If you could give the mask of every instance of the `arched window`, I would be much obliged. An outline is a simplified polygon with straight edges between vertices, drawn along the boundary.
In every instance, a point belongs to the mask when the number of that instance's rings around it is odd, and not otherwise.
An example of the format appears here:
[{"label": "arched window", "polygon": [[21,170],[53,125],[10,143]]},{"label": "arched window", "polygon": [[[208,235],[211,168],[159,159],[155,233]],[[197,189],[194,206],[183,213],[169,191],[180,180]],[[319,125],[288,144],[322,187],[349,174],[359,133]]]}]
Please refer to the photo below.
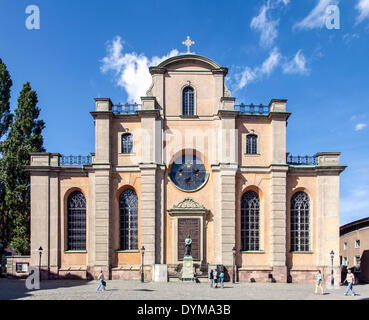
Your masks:
[{"label": "arched window", "polygon": [[309,251],[309,219],[310,203],[308,195],[304,192],[296,192],[293,196],[291,200],[291,251]]},{"label": "arched window", "polygon": [[86,200],[83,194],[79,191],[73,191],[69,196],[67,202],[67,235],[68,233],[67,246],[68,250],[86,250]]},{"label": "arched window", "polygon": [[189,87],[186,87],[183,91],[183,115],[194,115],[194,92],[193,88]]},{"label": "arched window", "polygon": [[253,134],[250,134],[246,136],[246,154],[257,154],[257,135]]},{"label": "arched window", "polygon": [[124,154],[128,154],[132,153],[133,147],[133,138],[132,134],[128,133],[122,135],[122,153]]},{"label": "arched window", "polygon": [[134,190],[128,189],[123,192],[120,196],[119,206],[120,214],[120,250],[138,250],[138,199]]},{"label": "arched window", "polygon": [[242,197],[241,204],[241,251],[259,251],[259,220],[260,202],[259,197],[257,193],[253,191],[246,191]]}]

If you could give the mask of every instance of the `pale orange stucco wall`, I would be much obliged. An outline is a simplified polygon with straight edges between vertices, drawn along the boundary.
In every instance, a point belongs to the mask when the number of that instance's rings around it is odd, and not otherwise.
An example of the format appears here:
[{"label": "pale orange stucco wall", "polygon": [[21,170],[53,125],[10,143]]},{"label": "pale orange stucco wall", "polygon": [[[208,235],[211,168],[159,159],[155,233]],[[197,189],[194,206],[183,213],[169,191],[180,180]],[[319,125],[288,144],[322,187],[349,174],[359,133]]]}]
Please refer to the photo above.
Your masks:
[{"label": "pale orange stucco wall", "polygon": [[238,264],[244,267],[249,266],[260,267],[269,265],[270,257],[270,243],[269,239],[270,235],[270,229],[269,216],[270,208],[269,204],[270,200],[269,194],[270,186],[270,178],[269,174],[243,173],[244,174],[239,173],[237,176],[237,189],[240,192],[236,196],[236,230],[237,248],[241,249],[241,200],[242,196],[246,191],[251,190],[255,191],[259,195],[260,203],[260,248],[259,252],[241,252],[238,256]]},{"label": "pale orange stucco wall", "polygon": [[139,172],[134,172],[130,173],[116,173],[113,175],[112,186],[112,190],[115,190],[112,194],[112,211],[114,215],[113,224],[113,233],[112,237],[114,245],[113,260],[113,264],[118,266],[127,264],[130,265],[136,265],[141,263],[141,256],[139,250],[133,251],[132,252],[126,251],[120,251],[119,244],[119,198],[122,192],[128,189],[132,189],[136,192],[138,199],[138,248],[142,247],[140,241],[141,237],[141,178]]},{"label": "pale orange stucco wall", "polygon": [[[311,266],[315,271],[317,262],[316,241],[316,235],[315,233],[317,221],[317,179],[313,176],[302,176],[288,175],[287,180],[287,266],[295,268],[300,267],[307,269]],[[290,252],[291,245],[290,238],[290,224],[291,214],[290,216],[291,201],[293,194],[299,191],[303,191],[309,196],[310,202],[310,252],[307,253],[303,252]]]},{"label": "pale orange stucco wall", "polygon": [[[60,213],[61,211],[60,220],[60,242],[61,246],[60,255],[61,267],[72,266],[87,266],[87,252],[79,252],[67,251],[67,201],[68,197],[73,191],[78,190],[82,192],[86,199],[86,221],[88,221],[89,208],[88,207],[88,177],[72,176],[66,174],[60,175]],[[88,223],[86,223],[86,250],[88,247]]]}]

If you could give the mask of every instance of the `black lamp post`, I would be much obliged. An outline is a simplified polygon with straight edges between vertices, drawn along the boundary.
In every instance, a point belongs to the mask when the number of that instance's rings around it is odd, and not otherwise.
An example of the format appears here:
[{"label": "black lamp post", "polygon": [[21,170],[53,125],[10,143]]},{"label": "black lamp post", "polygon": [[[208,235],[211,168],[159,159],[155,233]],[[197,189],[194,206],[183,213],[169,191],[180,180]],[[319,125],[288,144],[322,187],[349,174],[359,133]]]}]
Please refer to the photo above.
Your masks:
[{"label": "black lamp post", "polygon": [[40,245],[40,248],[38,249],[39,255],[39,280],[41,283],[41,260],[43,249]]},{"label": "black lamp post", "polygon": [[232,283],[235,283],[235,264],[236,250],[235,245],[232,249],[233,257],[233,270],[232,279]]},{"label": "black lamp post", "polygon": [[143,284],[144,280],[144,257],[145,249],[143,245],[141,248],[141,281]]},{"label": "black lamp post", "polygon": [[333,266],[334,254],[335,254],[333,250],[330,252],[331,262],[331,268],[332,266],[331,273],[331,285],[334,286],[334,277]]}]

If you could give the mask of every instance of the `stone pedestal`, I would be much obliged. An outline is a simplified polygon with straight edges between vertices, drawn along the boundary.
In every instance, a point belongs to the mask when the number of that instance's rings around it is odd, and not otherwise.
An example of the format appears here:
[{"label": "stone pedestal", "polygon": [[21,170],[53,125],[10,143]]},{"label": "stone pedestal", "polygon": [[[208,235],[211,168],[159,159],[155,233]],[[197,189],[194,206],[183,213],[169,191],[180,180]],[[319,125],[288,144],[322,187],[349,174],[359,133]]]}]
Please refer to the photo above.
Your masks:
[{"label": "stone pedestal", "polygon": [[192,256],[185,256],[183,259],[182,277],[182,281],[193,281],[194,279],[194,271],[193,260]]},{"label": "stone pedestal", "polygon": [[152,277],[154,282],[168,282],[168,266],[165,264],[157,264],[153,265],[153,277]]}]

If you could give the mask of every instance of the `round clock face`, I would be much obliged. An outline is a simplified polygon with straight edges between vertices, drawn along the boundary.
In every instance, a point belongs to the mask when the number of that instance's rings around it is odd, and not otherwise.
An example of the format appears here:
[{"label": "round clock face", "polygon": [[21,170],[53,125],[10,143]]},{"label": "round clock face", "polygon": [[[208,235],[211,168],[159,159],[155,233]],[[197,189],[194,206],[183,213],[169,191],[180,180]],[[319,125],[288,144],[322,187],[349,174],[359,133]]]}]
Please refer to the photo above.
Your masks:
[{"label": "round clock face", "polygon": [[180,189],[186,191],[194,191],[201,187],[205,183],[207,178],[206,169],[203,163],[200,159],[193,155],[185,155],[177,159],[176,159],[172,166],[170,177],[173,183]]}]

